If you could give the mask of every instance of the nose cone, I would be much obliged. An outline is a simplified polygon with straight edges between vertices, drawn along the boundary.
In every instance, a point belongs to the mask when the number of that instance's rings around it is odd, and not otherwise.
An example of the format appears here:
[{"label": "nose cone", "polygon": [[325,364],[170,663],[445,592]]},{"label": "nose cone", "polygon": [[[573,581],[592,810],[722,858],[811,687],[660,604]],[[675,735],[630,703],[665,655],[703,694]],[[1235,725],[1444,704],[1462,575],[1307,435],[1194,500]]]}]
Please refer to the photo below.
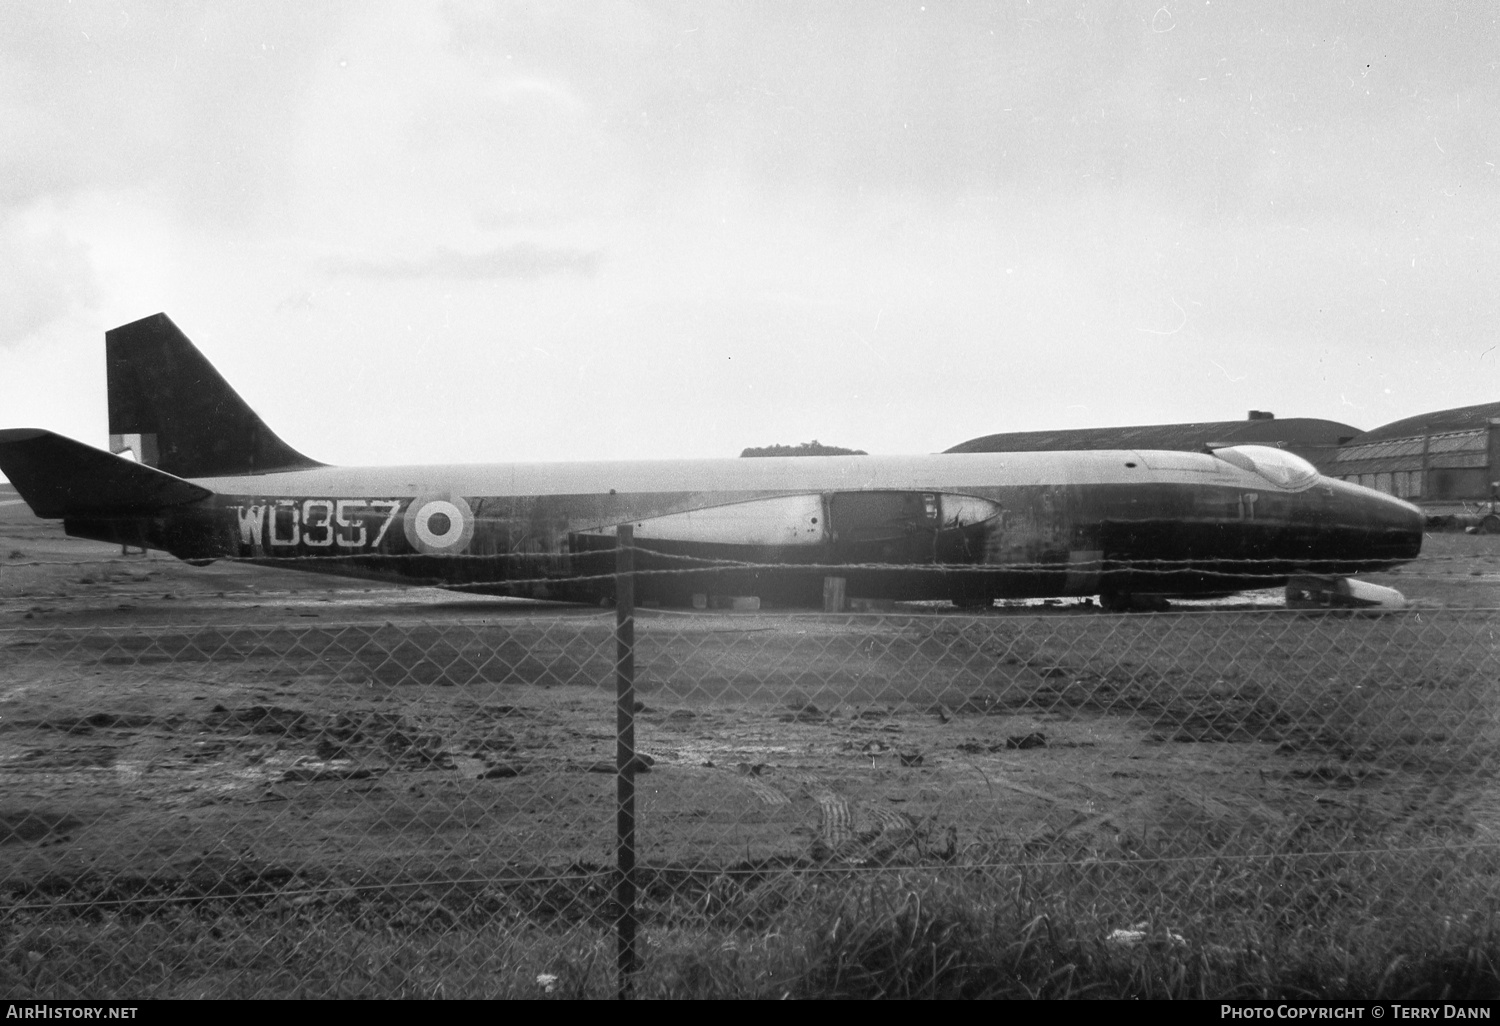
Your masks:
[{"label": "nose cone", "polygon": [[1408,502],[1378,491],[1349,483],[1325,478],[1324,482],[1338,494],[1339,519],[1357,534],[1361,559],[1378,561],[1392,565],[1417,558],[1422,547],[1425,518],[1420,508]]},{"label": "nose cone", "polygon": [[1382,532],[1388,539],[1394,551],[1394,558],[1409,560],[1417,558],[1422,547],[1425,524],[1425,517],[1420,508],[1408,502],[1389,496],[1381,495],[1384,502],[1376,517]]}]

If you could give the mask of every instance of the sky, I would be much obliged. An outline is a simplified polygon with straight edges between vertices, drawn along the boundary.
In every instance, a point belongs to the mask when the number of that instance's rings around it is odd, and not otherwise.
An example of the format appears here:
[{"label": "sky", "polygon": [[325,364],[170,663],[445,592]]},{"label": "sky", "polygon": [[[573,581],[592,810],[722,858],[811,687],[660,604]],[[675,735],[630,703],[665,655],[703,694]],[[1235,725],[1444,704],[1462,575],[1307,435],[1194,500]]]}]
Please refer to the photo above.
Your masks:
[{"label": "sky", "polygon": [[928,453],[989,432],[1244,418],[1249,409],[1343,421],[1364,429],[1430,410],[1500,399],[1500,8],[1485,2],[809,2],[72,2],[15,0],[0,10],[0,427],[43,427],[105,446],[104,330],[165,310],[285,441],[326,463],[377,464],[735,456],[745,446],[819,441],[882,453]]}]

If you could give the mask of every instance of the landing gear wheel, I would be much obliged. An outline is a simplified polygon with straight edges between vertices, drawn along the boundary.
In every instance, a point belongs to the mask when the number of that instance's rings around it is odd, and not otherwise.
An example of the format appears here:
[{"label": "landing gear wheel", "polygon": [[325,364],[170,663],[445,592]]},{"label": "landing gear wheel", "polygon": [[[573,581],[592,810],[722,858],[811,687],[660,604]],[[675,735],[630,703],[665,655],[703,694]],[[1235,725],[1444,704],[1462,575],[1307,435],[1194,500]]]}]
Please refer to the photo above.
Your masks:
[{"label": "landing gear wheel", "polygon": [[1477,534],[1500,534],[1500,515],[1491,514],[1484,517],[1477,526],[1476,531]]}]

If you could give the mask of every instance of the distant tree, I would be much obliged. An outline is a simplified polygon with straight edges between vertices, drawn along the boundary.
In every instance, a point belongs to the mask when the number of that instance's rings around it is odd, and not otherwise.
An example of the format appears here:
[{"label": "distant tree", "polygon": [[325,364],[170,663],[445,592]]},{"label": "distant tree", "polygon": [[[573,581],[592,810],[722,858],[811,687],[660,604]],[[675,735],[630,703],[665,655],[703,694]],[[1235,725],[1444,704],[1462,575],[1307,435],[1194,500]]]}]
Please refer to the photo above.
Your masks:
[{"label": "distant tree", "polygon": [[761,447],[750,447],[742,450],[741,457],[823,456],[836,455],[869,455],[863,450],[853,449],[836,446],[824,445],[815,440],[794,446],[776,445]]}]

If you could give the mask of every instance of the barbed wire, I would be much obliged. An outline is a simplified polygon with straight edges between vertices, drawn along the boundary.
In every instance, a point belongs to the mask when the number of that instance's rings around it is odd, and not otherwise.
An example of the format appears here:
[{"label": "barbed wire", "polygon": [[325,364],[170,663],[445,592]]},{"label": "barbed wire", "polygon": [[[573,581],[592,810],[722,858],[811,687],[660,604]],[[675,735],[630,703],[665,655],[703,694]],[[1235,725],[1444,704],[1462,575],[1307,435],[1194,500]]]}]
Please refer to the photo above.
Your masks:
[{"label": "barbed wire", "polygon": [[[695,876],[736,878],[838,876],[865,876],[919,872],[946,873],[1091,867],[1120,869],[1134,867],[1184,865],[1206,862],[1248,864],[1282,861],[1292,858],[1406,857],[1419,854],[1500,852],[1500,842],[1469,841],[1460,846],[1435,845],[1379,848],[1330,848],[1289,852],[1215,853],[1173,856],[1142,855],[1125,858],[1031,858],[996,861],[965,861],[957,857],[926,862],[857,863],[837,861],[724,866],[686,865],[637,866],[637,884],[649,882],[652,877],[681,874]],[[156,894],[68,901],[0,903],[0,909],[11,913],[136,907],[144,905],[200,905],[210,902],[323,897],[332,905],[353,895],[378,895],[401,891],[429,891],[479,886],[499,891],[539,884],[584,883],[613,880],[618,874],[613,867],[602,866],[582,872],[529,875],[503,874],[375,883],[332,882],[321,886],[232,891],[228,893]],[[162,884],[186,882],[161,880]]]},{"label": "barbed wire", "polygon": [[[1172,560],[1045,562],[993,564],[879,563],[762,563],[734,560],[707,560],[711,565],[672,568],[637,567],[627,573],[635,580],[671,578],[708,577],[729,574],[842,577],[863,573],[998,577],[1006,575],[1042,574],[1098,577],[1096,584],[1145,577],[1177,578],[1188,577],[1222,581],[1230,591],[1253,590],[1258,580],[1274,587],[1296,576],[1351,576],[1361,573],[1401,573],[1404,577],[1453,579],[1454,575],[1393,567],[1390,560],[1346,560],[1334,559],[1290,560],[1248,559],[1215,559],[1209,560]],[[437,587],[461,593],[501,588],[507,591],[598,584],[617,580],[622,573],[611,569],[594,573],[556,572],[537,577],[495,577],[456,581],[439,574],[413,574],[390,583]],[[324,566],[341,557],[222,557],[215,562],[297,570],[311,561]],[[32,561],[7,564],[15,568],[50,566],[87,567],[125,565],[140,567],[140,562],[123,559],[77,561]],[[433,556],[422,554],[399,554],[379,559],[416,559],[454,561],[493,561],[490,556]],[[704,563],[704,557],[686,557],[646,550],[636,550],[654,558]],[[1437,557],[1428,562],[1454,562],[1472,566],[1473,560],[1460,557]]]},{"label": "barbed wire", "polygon": [[[1011,562],[764,562],[726,556],[697,555],[659,550],[639,540],[632,546],[637,555],[718,567],[833,568],[859,568],[873,570],[927,568],[938,570],[1083,570],[1093,567],[1113,568],[1162,567],[1192,568],[1202,564],[1231,565],[1289,564],[1310,565],[1328,564],[1399,568],[1419,562],[1500,562],[1500,552],[1434,553],[1403,559],[1386,556],[1349,556],[1184,556],[1175,559],[1102,556],[1093,559]],[[356,552],[319,555],[232,555],[201,556],[203,562],[244,562],[251,565],[360,564],[377,559],[382,562],[415,559],[446,561],[530,562],[614,558],[616,549],[612,546],[601,549],[586,549],[564,552]],[[70,559],[0,559],[0,567],[51,567],[55,565],[141,565],[142,559],[169,559],[173,562],[191,562],[197,556],[175,556],[163,549],[149,549],[136,555]]]},{"label": "barbed wire", "polygon": [[[0,625],[0,636],[102,635],[116,637],[171,635],[191,631],[233,635],[245,632],[327,634],[349,631],[402,630],[415,626],[409,619],[388,620],[373,624],[367,620],[320,620],[316,623],[264,621],[227,624],[195,623],[176,626],[156,624],[110,624],[106,625],[28,624]],[[996,614],[1006,612],[1039,622],[1057,618],[1043,612],[1043,606],[1020,609],[933,611],[910,608],[831,612],[815,609],[778,609],[758,611],[792,623],[828,622],[870,625],[922,622],[939,625],[967,619],[988,623],[1010,619]],[[1310,615],[1343,617],[1363,611],[1355,608],[1319,608],[1301,609],[1279,606],[1228,608],[1175,606],[1167,610],[1120,613],[1132,620],[1161,619],[1179,621],[1253,617],[1264,620],[1298,620]],[[616,611],[581,605],[577,612],[563,615],[527,611],[523,619],[501,622],[486,617],[442,619],[441,627],[487,630],[522,624],[528,627],[589,623],[591,629],[614,626]],[[1421,620],[1424,615],[1440,614],[1446,619],[1490,619],[1500,612],[1500,606],[1436,606],[1415,605],[1399,610],[1380,610],[1382,618],[1396,614]],[[648,627],[653,619],[663,621],[662,628],[722,611],[637,606],[633,614],[638,627]],[[760,633],[777,629],[752,619],[753,626],[722,627],[723,633]]]},{"label": "barbed wire", "polygon": [[[1213,556],[1139,559],[1103,557],[1095,559],[1011,562],[771,562],[665,552],[637,544],[633,551],[644,559],[694,563],[693,570],[743,569],[756,570],[800,570],[825,573],[854,570],[952,572],[1032,572],[1197,571],[1203,569],[1285,567],[1307,568],[1361,566],[1373,571],[1396,572],[1414,563],[1472,563],[1478,561],[1500,562],[1500,553],[1435,555],[1404,560],[1382,557],[1247,557]],[[276,556],[249,556],[227,555],[203,558],[202,563],[240,564],[270,567],[337,564],[365,568],[372,562],[439,561],[445,565],[506,562],[523,563],[613,560],[615,548],[577,552],[472,554],[382,553]],[[147,556],[87,559],[15,560],[0,563],[0,568],[115,565],[139,567],[143,558],[154,559]],[[658,568],[637,568],[638,573],[674,572]],[[194,563],[197,559],[172,557],[175,562]],[[1275,574],[1282,576],[1288,571],[1278,569]]]},{"label": "barbed wire", "polygon": [[[887,562],[769,562],[664,552],[638,544],[634,545],[635,554],[653,559],[707,564],[699,569],[727,568],[832,570],[851,569],[961,571],[1041,571],[1144,568],[1193,569],[1208,564],[1215,566],[1263,566],[1267,564],[1326,565],[1359,565],[1394,570],[1414,563],[1500,561],[1500,552],[1422,556],[1401,560],[1385,557],[1346,558],[1336,557],[1186,557],[1178,559],[1120,559],[1109,557],[1088,560],[993,563]],[[378,553],[283,556],[249,556],[225,555],[202,558],[205,563],[237,563],[260,566],[350,564],[411,560],[458,562],[532,562],[614,558],[615,548],[577,552],[476,554]],[[181,558],[156,549],[149,556],[0,561],[0,567],[111,565],[140,566],[142,559],[169,559],[176,563],[194,562],[195,557]]]}]

